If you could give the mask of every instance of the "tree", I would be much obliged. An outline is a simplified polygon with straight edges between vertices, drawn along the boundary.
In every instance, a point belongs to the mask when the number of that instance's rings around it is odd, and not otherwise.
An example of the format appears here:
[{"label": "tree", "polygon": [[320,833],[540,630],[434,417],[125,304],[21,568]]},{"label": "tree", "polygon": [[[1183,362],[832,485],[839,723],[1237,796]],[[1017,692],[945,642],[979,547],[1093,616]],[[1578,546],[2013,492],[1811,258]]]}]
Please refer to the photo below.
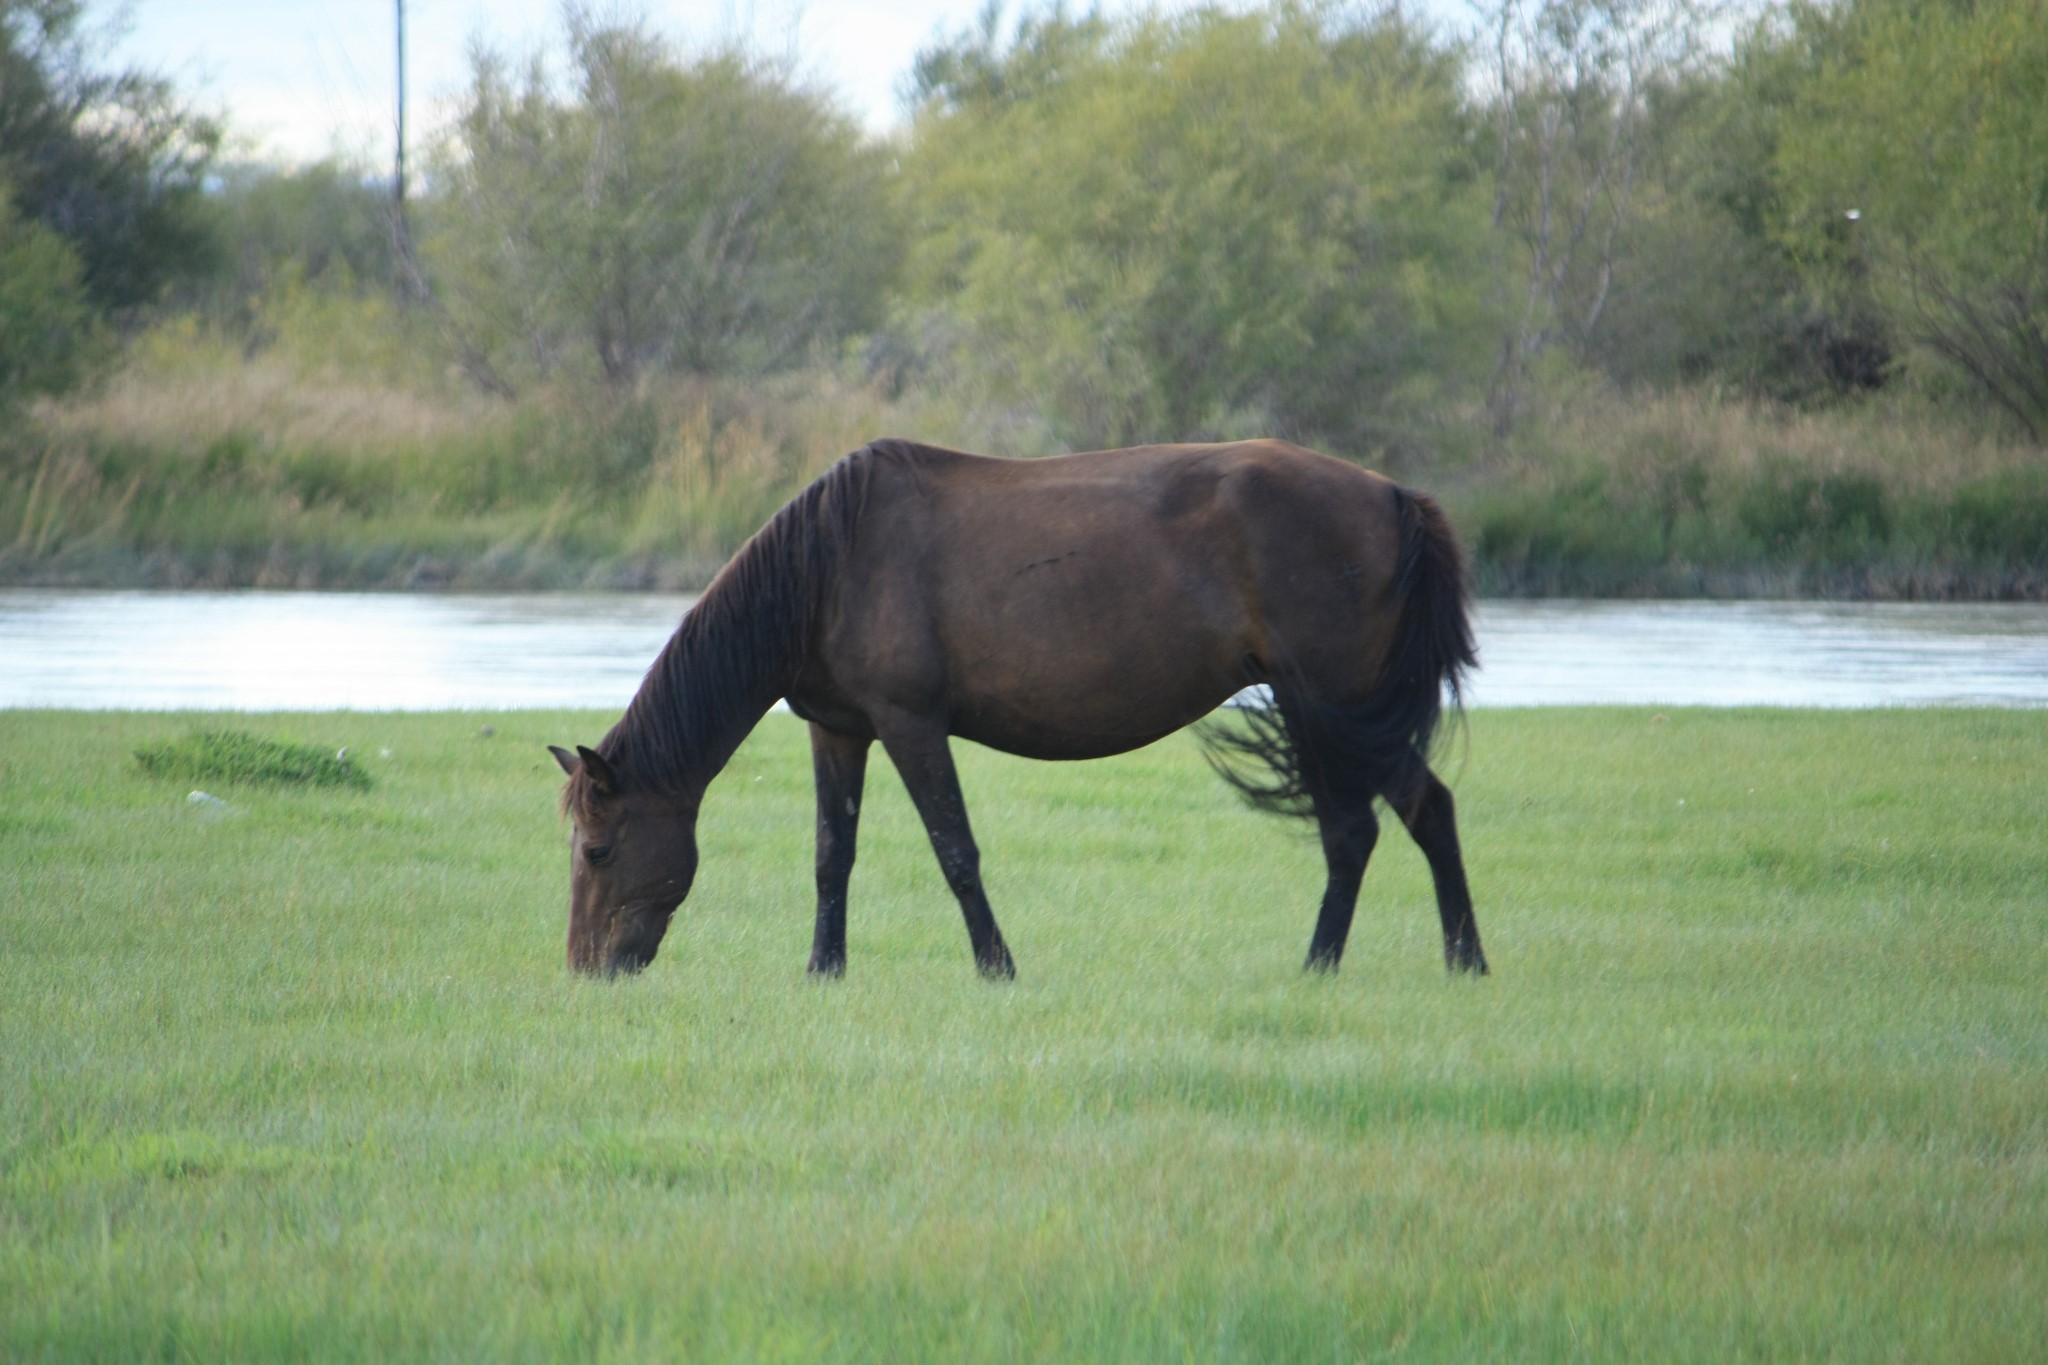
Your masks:
[{"label": "tree", "polygon": [[883,184],[885,159],[844,115],[772,64],[731,49],[686,61],[639,25],[599,25],[572,12],[569,33],[574,93],[560,96],[538,57],[516,75],[496,53],[475,52],[469,93],[439,156],[440,197],[426,230],[428,269],[458,333],[496,376],[546,376],[586,356],[612,384],[626,385],[648,370],[716,373],[780,367],[877,319],[896,253]]},{"label": "tree", "polygon": [[332,160],[290,170],[259,166],[222,167],[205,205],[210,229],[219,244],[220,268],[207,284],[230,308],[242,306],[287,272],[309,283],[389,290],[396,282],[389,223],[391,204],[386,189]]},{"label": "tree", "polygon": [[1879,387],[1892,376],[1896,339],[1863,274],[1849,269],[1811,270],[1781,232],[1785,201],[1777,157],[1786,129],[1797,127],[1804,90],[1832,58],[1827,43],[1789,40],[1782,10],[1740,33],[1727,59],[1703,64],[1651,87],[1636,219],[1617,247],[1614,286],[1599,328],[1584,339],[1583,358],[1624,385],[1708,381],[1803,405]]},{"label": "tree", "polygon": [[1367,18],[1329,6],[1278,3],[1247,15],[1212,9],[1111,23],[1053,12],[1023,19],[1003,47],[991,10],[976,29],[918,58],[915,119],[903,185],[916,228],[911,283],[931,333],[952,337],[960,361],[1011,398],[1051,411],[1063,439],[1076,446],[1264,431],[1360,449],[1397,442],[1407,422],[1472,373],[1483,322],[1478,287],[1483,209],[1464,132],[1456,62],[1391,11]]},{"label": "tree", "polygon": [[1802,9],[1787,40],[1826,44],[1838,56],[1816,66],[1778,150],[1776,169],[1784,201],[1778,230],[1811,271],[1821,277],[1868,275],[1894,326],[2005,411],[2036,440],[2048,439],[2048,7],[2039,0],[1851,0],[1837,9]]},{"label": "tree", "polygon": [[1717,12],[1711,0],[1486,0],[1479,9],[1492,133],[1493,225],[1512,248],[1499,273],[1513,291],[1492,386],[1496,428],[1513,425],[1530,365],[1554,346],[1582,359],[1612,300],[1616,265],[1638,220],[1650,101],[1655,89],[1684,75],[1702,55],[1701,36]]},{"label": "tree", "polygon": [[80,28],[81,0],[0,0],[0,181],[11,185],[16,212],[62,238],[80,262],[80,283],[97,309],[119,315],[156,301],[170,283],[210,268],[214,248],[200,206],[204,175],[219,142],[216,124],[183,105],[167,80],[137,70],[99,70],[98,54]]},{"label": "tree", "polygon": [[40,224],[16,215],[4,184],[0,182],[0,415],[6,414],[31,395],[62,393],[77,383],[98,351],[99,334],[94,311],[83,287],[81,263],[63,239]]}]

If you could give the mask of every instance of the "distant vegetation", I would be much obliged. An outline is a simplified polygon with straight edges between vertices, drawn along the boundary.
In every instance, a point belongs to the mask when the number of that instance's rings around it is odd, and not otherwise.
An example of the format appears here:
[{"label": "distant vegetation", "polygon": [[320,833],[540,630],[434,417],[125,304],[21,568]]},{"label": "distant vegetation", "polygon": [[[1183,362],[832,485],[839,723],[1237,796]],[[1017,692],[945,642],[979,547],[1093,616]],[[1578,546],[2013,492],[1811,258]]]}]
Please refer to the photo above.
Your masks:
[{"label": "distant vegetation", "polygon": [[1493,0],[1463,36],[1389,10],[1300,2],[1111,18],[1000,6],[917,56],[903,131],[878,140],[786,65],[737,48],[685,53],[633,20],[570,19],[561,52],[481,52],[402,221],[385,181],[337,164],[289,170],[219,164],[220,131],[155,76],[110,69],[67,0],[0,0],[0,580],[44,582],[390,587],[699,584],[777,504],[844,450],[886,433],[1023,456],[1138,441],[1280,435],[1363,461],[1446,496],[1491,591],[2048,596],[2048,28],[2037,0],[1930,6],[1902,0],[1760,6],[1738,21],[1695,0]]}]

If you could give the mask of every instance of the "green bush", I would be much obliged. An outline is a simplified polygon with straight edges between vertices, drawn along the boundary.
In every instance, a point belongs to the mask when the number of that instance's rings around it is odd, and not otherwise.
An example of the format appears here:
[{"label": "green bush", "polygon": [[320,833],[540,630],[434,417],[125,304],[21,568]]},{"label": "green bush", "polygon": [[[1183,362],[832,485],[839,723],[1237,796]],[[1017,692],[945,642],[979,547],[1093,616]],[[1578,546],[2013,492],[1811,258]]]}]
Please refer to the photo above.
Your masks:
[{"label": "green bush", "polygon": [[135,751],[135,762],[149,776],[180,781],[207,781],[278,786],[338,786],[366,791],[372,784],[371,776],[347,757],[345,749],[333,754],[301,744],[266,738],[239,731],[203,731],[178,740],[146,746]]},{"label": "green bush", "polygon": [[1738,522],[1773,554],[1792,558],[1844,562],[1882,551],[1891,537],[1889,498],[1880,479],[1865,472],[1815,473],[1774,467],[1741,491],[1736,507]]},{"label": "green bush", "polygon": [[0,414],[39,394],[59,394],[76,387],[106,354],[105,340],[92,310],[79,257],[60,235],[16,212],[6,180],[0,178]]},{"label": "green bush", "polygon": [[1981,477],[1960,485],[1948,507],[1945,538],[1953,549],[1978,559],[2011,564],[2033,564],[2048,556],[2048,468],[2015,468]]}]

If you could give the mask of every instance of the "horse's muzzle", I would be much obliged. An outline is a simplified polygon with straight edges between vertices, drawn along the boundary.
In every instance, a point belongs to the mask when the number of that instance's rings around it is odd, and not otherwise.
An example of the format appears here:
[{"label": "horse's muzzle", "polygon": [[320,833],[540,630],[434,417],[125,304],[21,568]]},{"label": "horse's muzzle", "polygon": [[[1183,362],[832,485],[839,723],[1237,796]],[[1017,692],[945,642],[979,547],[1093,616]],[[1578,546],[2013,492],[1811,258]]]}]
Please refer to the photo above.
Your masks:
[{"label": "horse's muzzle", "polygon": [[643,946],[636,945],[615,950],[610,956],[604,967],[605,976],[636,975],[647,967],[656,956],[656,947],[652,945]]},{"label": "horse's muzzle", "polygon": [[578,972],[608,978],[639,973],[653,961],[670,923],[675,907],[670,906],[660,909],[652,908],[620,916],[624,923],[611,937],[610,942],[594,946],[595,950],[572,954],[570,966]]}]

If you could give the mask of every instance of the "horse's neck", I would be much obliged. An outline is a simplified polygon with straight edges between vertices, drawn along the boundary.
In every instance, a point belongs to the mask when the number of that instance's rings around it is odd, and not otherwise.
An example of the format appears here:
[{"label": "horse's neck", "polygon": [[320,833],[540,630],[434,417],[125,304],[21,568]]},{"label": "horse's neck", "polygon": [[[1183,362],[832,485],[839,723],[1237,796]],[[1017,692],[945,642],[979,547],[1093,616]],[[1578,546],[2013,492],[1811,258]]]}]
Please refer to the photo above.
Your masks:
[{"label": "horse's neck", "polygon": [[701,718],[699,725],[692,727],[690,745],[692,784],[700,793],[725,767],[756,725],[782,696],[783,686],[766,684],[721,699],[726,703],[715,712]]},{"label": "horse's neck", "polygon": [[699,795],[726,765],[754,727],[790,686],[797,667],[788,650],[751,639],[739,618],[723,613],[700,614],[702,603],[671,640],[619,724],[631,732],[626,746],[643,748],[671,770],[651,775]]}]

